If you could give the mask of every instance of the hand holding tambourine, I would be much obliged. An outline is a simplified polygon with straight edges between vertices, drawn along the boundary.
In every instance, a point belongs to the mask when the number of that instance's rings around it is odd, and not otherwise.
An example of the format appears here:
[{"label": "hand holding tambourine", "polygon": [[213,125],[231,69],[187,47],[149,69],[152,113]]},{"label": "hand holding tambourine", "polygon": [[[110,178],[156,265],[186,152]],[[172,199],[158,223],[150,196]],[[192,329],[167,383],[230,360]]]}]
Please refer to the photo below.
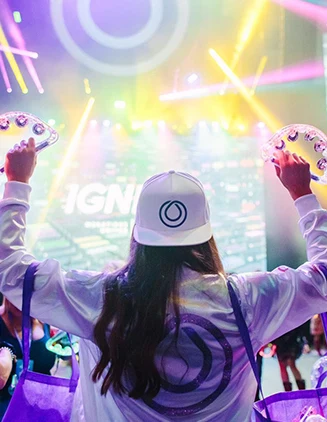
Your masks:
[{"label": "hand holding tambourine", "polygon": [[275,155],[277,151],[288,150],[287,146],[291,147],[291,144],[299,141],[300,134],[303,134],[304,142],[312,144],[315,162],[315,170],[312,170],[311,175],[311,179],[321,184],[327,184],[327,137],[323,132],[313,126],[302,124],[293,124],[285,127],[280,130],[266,143],[262,147],[262,156],[265,161],[271,161],[274,165],[278,165],[275,161]]},{"label": "hand holding tambourine", "polygon": [[[7,146],[9,152],[23,147],[27,145],[27,141],[32,136],[35,140],[35,149],[37,153],[56,143],[59,138],[58,133],[50,126],[37,117],[29,113],[14,111],[15,112],[10,112],[0,115],[0,131],[1,145],[2,147]],[[12,144],[12,139],[19,137],[19,142],[13,145]],[[0,173],[4,173],[4,164],[0,168]],[[26,140],[20,141],[25,138]]]}]

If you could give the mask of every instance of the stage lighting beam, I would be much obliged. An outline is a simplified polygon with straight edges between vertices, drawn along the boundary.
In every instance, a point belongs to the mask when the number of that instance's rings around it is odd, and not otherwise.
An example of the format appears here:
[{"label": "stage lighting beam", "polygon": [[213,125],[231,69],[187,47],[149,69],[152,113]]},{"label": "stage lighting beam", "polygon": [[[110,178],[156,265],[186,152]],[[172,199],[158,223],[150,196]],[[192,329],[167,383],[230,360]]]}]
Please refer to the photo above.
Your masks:
[{"label": "stage lighting beam", "polygon": [[325,27],[327,20],[327,10],[325,7],[310,3],[305,1],[299,0],[272,0],[273,2],[290,11],[306,19],[322,25]]},{"label": "stage lighting beam", "polygon": [[6,88],[8,93],[11,93],[12,91],[12,89],[8,75],[4,62],[2,55],[2,53],[0,53],[0,69]]},{"label": "stage lighting beam", "polygon": [[[293,82],[319,78],[324,76],[324,67],[321,60],[306,62],[277,69],[263,73],[257,82],[257,86],[260,86]],[[176,101],[188,98],[201,98],[207,96],[217,95],[220,91],[223,85],[221,84],[214,84],[205,86],[198,88],[164,94],[159,96],[160,101]],[[253,86],[255,81],[256,75],[242,79],[243,84],[247,87]],[[232,84],[228,83],[228,89],[234,88]]]},{"label": "stage lighting beam", "polygon": [[253,96],[255,93],[257,86],[262,75],[262,74],[267,62],[267,56],[263,56],[260,61],[255,76],[250,92],[251,95]]},{"label": "stage lighting beam", "polygon": [[32,58],[35,59],[39,58],[38,53],[30,51],[18,49],[13,47],[0,45],[0,51],[6,52],[10,52],[14,54]]},{"label": "stage lighting beam", "polygon": [[[234,71],[244,50],[250,39],[256,27],[265,5],[267,4],[267,0],[255,0],[244,20],[245,23],[240,32],[238,38],[230,68]],[[220,95],[224,95],[228,84],[228,79],[226,79],[220,92]]]},{"label": "stage lighting beam", "polygon": [[[253,96],[240,79],[229,67],[214,49],[209,49],[209,53],[214,60],[217,64],[230,80],[238,90],[246,102],[247,102],[254,112],[267,127],[274,133],[283,127],[283,124],[271,114],[263,104],[257,99]],[[320,194],[325,196],[325,187],[316,183],[313,187],[316,192]],[[297,154],[305,156],[305,152],[301,146],[297,144]]]},{"label": "stage lighting beam", "polygon": [[250,92],[243,83],[232,70],[218,54],[214,49],[210,49],[209,53],[227,77],[234,85],[252,109],[260,119],[260,120],[264,121],[272,132],[275,132],[282,127],[282,124],[273,116],[271,114],[265,107],[261,102],[252,96]]},{"label": "stage lighting beam", "polygon": [[[61,189],[63,184],[64,179],[75,154],[92,109],[95,101],[95,100],[92,96],[88,102],[85,108],[76,130],[66,150],[62,160],[59,167],[58,171],[51,185],[47,199],[47,205],[41,212],[38,220],[38,224],[42,225],[45,221],[53,201],[59,189]],[[32,240],[32,246],[34,245],[37,239],[39,232],[37,229]]]},{"label": "stage lighting beam", "polygon": [[[14,21],[10,10],[8,5],[5,1],[1,9],[1,13],[3,18],[6,22],[7,27],[11,37],[15,42],[18,48],[23,51],[27,50],[25,42],[20,29],[18,25]],[[28,71],[40,94],[44,92],[44,91],[33,63],[30,56],[22,55],[23,60]],[[8,48],[9,47],[8,43],[5,44]],[[0,41],[0,44],[4,44]]]},{"label": "stage lighting beam", "polygon": [[[8,51],[4,52],[7,59],[12,70],[21,89],[23,93],[27,93],[28,91],[25,81],[21,73],[17,63],[14,57],[12,52]],[[9,45],[6,37],[3,30],[2,26],[0,24],[0,44],[1,44],[6,47],[9,47]]]}]

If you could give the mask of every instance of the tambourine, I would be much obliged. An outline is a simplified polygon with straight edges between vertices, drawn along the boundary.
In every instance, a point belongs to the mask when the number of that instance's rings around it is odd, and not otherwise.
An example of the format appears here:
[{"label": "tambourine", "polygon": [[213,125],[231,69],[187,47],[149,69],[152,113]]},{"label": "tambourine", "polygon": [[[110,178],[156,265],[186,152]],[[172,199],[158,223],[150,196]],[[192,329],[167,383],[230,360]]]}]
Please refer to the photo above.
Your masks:
[{"label": "tambourine", "polygon": [[[37,117],[29,113],[16,111],[8,112],[0,115],[0,138],[4,134],[9,134],[9,129],[15,127],[20,129],[24,129],[24,135],[27,139],[26,130],[30,128],[30,134],[27,136],[34,136],[36,143],[36,149],[37,153],[48,147],[53,145],[59,139],[59,135],[53,128]],[[0,168],[0,173],[4,173],[4,167],[3,164]],[[15,147],[17,144],[11,148],[13,149],[16,148]],[[20,140],[23,138],[20,136]]]},{"label": "tambourine", "polygon": [[279,150],[288,150],[287,146],[299,140],[300,134],[304,134],[304,141],[312,144],[314,153],[318,154],[315,165],[316,167],[322,174],[316,174],[313,170],[311,173],[311,179],[321,184],[327,184],[327,136],[321,131],[313,126],[302,124],[291,124],[281,129],[266,143],[262,147],[262,156],[265,161],[270,161],[274,163],[274,154]]},{"label": "tambourine", "polygon": [[323,356],[317,361],[313,367],[311,374],[311,384],[312,388],[320,388],[327,377],[327,356]]},{"label": "tambourine", "polygon": [[48,350],[53,353],[64,359],[72,356],[72,347],[76,355],[79,353],[79,342],[76,336],[71,335],[71,342],[66,332],[59,330],[58,333],[49,339],[47,341],[45,345]]}]

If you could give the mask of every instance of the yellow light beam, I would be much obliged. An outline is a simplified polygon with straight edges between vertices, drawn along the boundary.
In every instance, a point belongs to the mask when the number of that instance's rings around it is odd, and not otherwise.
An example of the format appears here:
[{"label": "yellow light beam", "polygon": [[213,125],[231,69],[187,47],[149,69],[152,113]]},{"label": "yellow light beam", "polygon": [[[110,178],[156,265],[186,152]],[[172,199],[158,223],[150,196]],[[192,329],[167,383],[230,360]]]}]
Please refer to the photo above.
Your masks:
[{"label": "yellow light beam", "polygon": [[243,83],[225,62],[218,54],[214,49],[210,49],[209,52],[211,56],[222,70],[228,78],[239,91],[243,97],[248,103],[251,108],[260,119],[260,120],[264,121],[271,131],[275,132],[280,129],[282,125],[266,108],[261,102],[252,96],[250,91],[246,87]]},{"label": "yellow light beam", "polygon": [[91,94],[91,90],[89,81],[86,77],[84,80],[84,85],[85,93],[87,94]]},{"label": "yellow light beam", "polygon": [[263,56],[261,59],[255,75],[255,76],[250,92],[251,95],[253,96],[257,87],[259,81],[265,67],[267,62],[267,56]]},{"label": "yellow light beam", "polygon": [[[4,53],[14,74],[21,89],[24,94],[25,94],[29,91],[28,90],[23,77],[21,73],[17,63],[12,52],[8,50],[3,52]],[[2,26],[0,24],[0,45],[1,45],[8,48],[9,44],[3,30]]]},{"label": "yellow light beam", "polygon": [[[229,67],[214,49],[210,49],[209,53],[228,78],[233,84],[237,88],[244,99],[249,105],[257,116],[265,123],[270,130],[274,133],[281,129],[283,125],[279,120],[275,118],[261,102],[253,96],[240,79]],[[325,186],[315,183],[311,185],[315,192],[320,195],[322,200],[326,197],[326,190]],[[305,156],[307,155],[301,146],[302,145],[296,144],[296,150],[297,154]],[[306,158],[310,163],[313,168],[313,163],[311,159]]]},{"label": "yellow light beam", "polygon": [[[230,66],[231,69],[234,70],[238,63],[242,53],[254,32],[265,5],[267,4],[267,0],[255,0],[249,12],[244,19],[245,24],[239,33],[238,39]],[[221,96],[225,93],[228,83],[228,79],[224,81],[224,84],[220,92]]]},{"label": "yellow light beam", "polygon": [[[47,200],[47,205],[41,212],[38,220],[38,224],[42,225],[45,221],[51,205],[53,201],[56,196],[58,189],[61,188],[64,178],[69,168],[84,130],[94,103],[95,99],[91,97],[88,102],[82,116],[80,120],[77,128],[68,146],[65,153],[60,165],[58,172],[50,188]],[[35,231],[31,242],[31,246],[33,247],[37,239],[39,232],[37,229],[35,234]]]}]

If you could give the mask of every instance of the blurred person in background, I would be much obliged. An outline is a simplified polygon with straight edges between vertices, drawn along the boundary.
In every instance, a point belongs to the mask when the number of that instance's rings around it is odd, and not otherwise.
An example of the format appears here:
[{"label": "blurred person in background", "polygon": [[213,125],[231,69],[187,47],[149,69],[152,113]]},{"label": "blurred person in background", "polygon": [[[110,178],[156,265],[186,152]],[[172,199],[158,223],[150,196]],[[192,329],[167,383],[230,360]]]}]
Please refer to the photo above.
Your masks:
[{"label": "blurred person in background", "polygon": [[278,338],[273,341],[276,346],[276,352],[279,364],[281,376],[285,392],[286,391],[292,391],[292,384],[290,380],[288,372],[289,367],[295,379],[298,389],[301,390],[305,389],[305,381],[296,365],[296,360],[301,356],[305,342],[303,338],[303,334],[302,327],[298,327]]},{"label": "blurred person in background", "polygon": [[318,313],[311,318],[310,326],[310,330],[311,334],[313,337],[313,345],[319,356],[322,356],[321,349],[322,346],[325,345],[324,330],[321,316]]}]

